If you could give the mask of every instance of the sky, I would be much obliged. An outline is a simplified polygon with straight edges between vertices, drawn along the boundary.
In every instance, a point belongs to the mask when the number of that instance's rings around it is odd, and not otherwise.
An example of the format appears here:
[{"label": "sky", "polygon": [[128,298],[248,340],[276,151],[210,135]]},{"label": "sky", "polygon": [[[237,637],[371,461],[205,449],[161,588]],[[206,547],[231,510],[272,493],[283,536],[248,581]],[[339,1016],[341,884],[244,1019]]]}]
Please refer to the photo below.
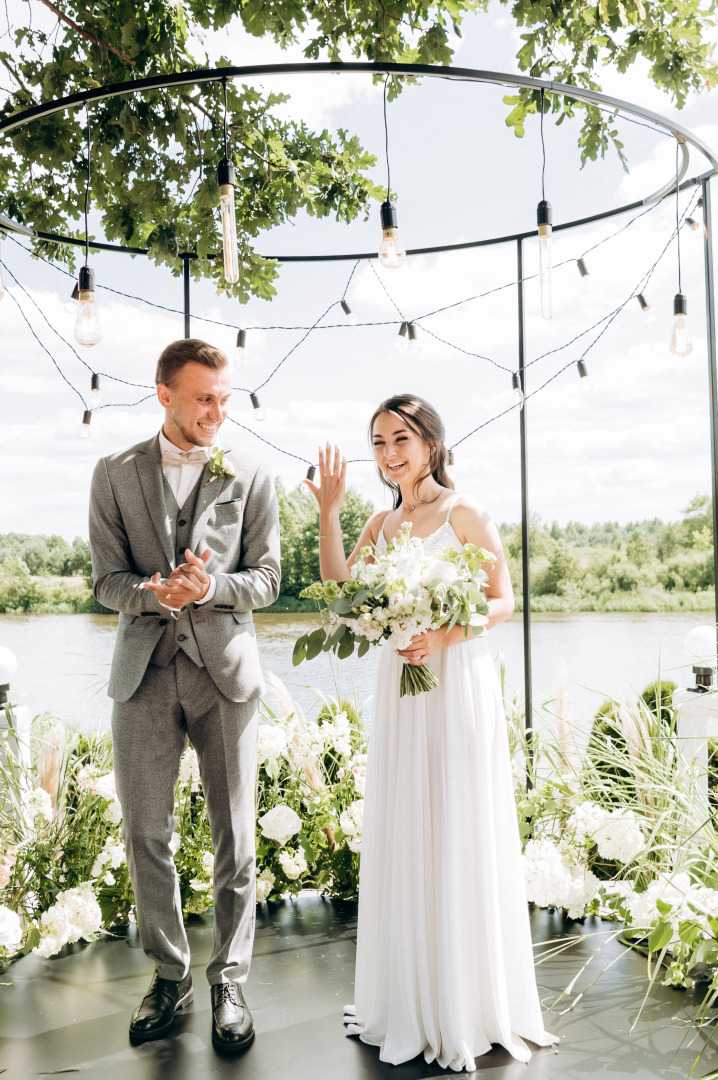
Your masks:
[{"label": "sky", "polygon": [[[217,296],[211,283],[192,284],[192,334],[231,352],[238,326],[248,327],[245,367],[235,375],[231,417],[223,429],[221,444],[266,460],[288,488],[300,483],[320,441],[338,442],[350,462],[348,482],[380,506],[386,500],[369,457],[366,424],[378,402],[396,392],[420,393],[438,408],[455,451],[454,481],[459,490],[480,500],[500,523],[520,520],[519,412],[512,407],[511,373],[518,365],[515,243],[413,258],[391,274],[363,261],[353,275],[346,297],[360,321],[384,325],[350,326],[338,308],[299,345],[305,330],[267,330],[268,326],[309,326],[344,293],[353,262],[284,264],[272,303],[255,300],[244,306]],[[633,298],[587,354],[592,388],[582,388],[574,364],[597,331],[573,340],[626,301],[665,249],[674,224],[674,198],[637,217],[635,213],[557,234],[554,240],[554,319],[541,319],[536,279],[526,282],[527,418],[530,510],[546,521],[676,520],[695,494],[710,492],[709,406],[703,282],[703,232],[681,231],[683,287],[687,297],[695,350],[682,360],[669,353],[673,296],[677,289],[675,242],[658,264],[645,290],[656,319],[648,321]],[[426,78],[389,105],[390,158],[402,239],[407,248],[454,243],[533,229],[542,184],[538,123],[529,123],[523,140],[507,128],[503,88]],[[88,487],[96,460],[153,434],[163,418],[155,399],[133,406],[150,391],[102,381],[105,407],[94,414],[90,439],[78,438],[82,406],[7,295],[0,304],[0,392],[5,420],[0,463],[0,531],[87,536]],[[103,290],[105,285],[180,310],[182,281],[143,259],[107,253],[93,256],[104,339],[92,349],[75,346],[92,369],[151,386],[157,357],[165,344],[183,334],[183,317]],[[617,118],[631,171],[624,173],[614,154],[580,169],[576,123],[558,127],[546,116],[546,189],[556,224],[629,203],[659,189],[674,171],[674,140]],[[293,95],[283,110],[315,127],[347,128],[377,155],[376,180],[384,184],[382,90],[367,76],[305,76],[257,79],[254,84]],[[89,396],[89,373],[71,350],[74,317],[63,309],[74,282],[61,270],[40,263],[10,239],[0,254],[25,291],[6,279],[38,337],[71,384]],[[256,242],[262,255],[374,251],[380,240],[378,204],[368,220],[345,224],[301,216]],[[604,91],[675,119],[718,149],[717,91],[694,97],[679,114],[639,68],[622,76],[608,69],[599,76]],[[513,73],[519,32],[502,7],[493,3],[487,12],[465,17],[455,65]],[[233,27],[206,40],[214,60],[225,54],[235,65],[301,61],[301,47],[284,52]],[[420,319],[418,355],[395,350],[400,317]],[[260,394],[267,420],[255,423],[247,391],[260,385],[293,346],[297,346]],[[525,243],[525,275],[536,275],[537,243]],[[693,153],[687,176],[706,171],[705,158]],[[590,275],[581,280],[574,261],[585,253]],[[681,213],[699,197],[690,191],[680,196]]]}]

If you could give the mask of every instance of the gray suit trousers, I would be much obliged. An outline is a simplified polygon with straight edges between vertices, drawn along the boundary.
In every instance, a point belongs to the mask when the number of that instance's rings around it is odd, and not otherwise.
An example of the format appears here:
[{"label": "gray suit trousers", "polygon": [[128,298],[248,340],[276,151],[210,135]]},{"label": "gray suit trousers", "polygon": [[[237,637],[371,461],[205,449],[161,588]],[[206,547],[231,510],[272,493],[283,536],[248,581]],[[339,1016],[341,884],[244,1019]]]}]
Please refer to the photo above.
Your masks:
[{"label": "gray suit trousers", "polygon": [[211,985],[225,981],[245,982],[249,969],[255,924],[255,813],[257,700],[237,703],[222,696],[207,673],[180,651],[166,668],[149,664],[139,688],[127,702],[114,701],[112,720],[115,778],[123,813],[122,833],[136,901],[138,928],[145,953],[153,959],[158,976],[181,981],[189,972],[190,954],[183,923],[178,880],[169,844],[174,828],[174,794],[181,755],[188,738],[197,751],[215,852],[214,875],[214,943],[206,974]]}]

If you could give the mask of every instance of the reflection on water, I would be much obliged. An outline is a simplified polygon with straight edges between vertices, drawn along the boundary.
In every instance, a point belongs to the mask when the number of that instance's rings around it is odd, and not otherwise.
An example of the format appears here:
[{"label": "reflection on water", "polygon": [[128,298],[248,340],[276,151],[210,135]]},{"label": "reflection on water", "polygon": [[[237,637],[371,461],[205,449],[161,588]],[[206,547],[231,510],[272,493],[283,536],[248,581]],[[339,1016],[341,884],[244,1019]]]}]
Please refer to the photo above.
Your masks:
[{"label": "reflection on water", "polygon": [[[543,703],[555,698],[562,678],[568,683],[565,698],[569,718],[584,724],[607,695],[633,697],[660,674],[682,685],[690,680],[690,659],[683,647],[683,639],[692,626],[711,623],[710,614],[672,613],[542,614],[532,616],[533,706],[540,710]],[[47,711],[83,728],[109,727],[111,704],[105,692],[116,629],[116,616],[88,615],[0,615],[0,644],[12,648],[20,666],[13,687],[19,698],[36,712]],[[326,695],[341,696],[366,707],[365,716],[370,721],[373,682],[378,653],[374,648],[360,660],[355,656],[340,662],[326,653],[295,668],[291,661],[294,642],[317,618],[310,614],[261,614],[254,617],[264,669],[280,678],[303,709],[312,715],[316,710],[317,690]],[[503,655],[509,687],[516,691],[523,688],[523,634],[521,616],[517,615],[489,633],[492,655]]]}]

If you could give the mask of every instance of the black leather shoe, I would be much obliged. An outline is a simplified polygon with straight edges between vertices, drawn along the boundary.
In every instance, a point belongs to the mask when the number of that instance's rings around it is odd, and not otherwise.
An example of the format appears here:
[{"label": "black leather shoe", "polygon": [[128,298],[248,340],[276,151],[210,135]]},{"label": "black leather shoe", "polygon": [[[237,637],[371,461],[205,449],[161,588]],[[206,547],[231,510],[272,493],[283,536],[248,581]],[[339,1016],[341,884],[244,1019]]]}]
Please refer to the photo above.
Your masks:
[{"label": "black leather shoe", "polygon": [[212,1007],[213,1012],[212,1039],[214,1046],[219,1049],[232,1052],[240,1051],[249,1046],[254,1038],[254,1029],[252,1017],[244,998],[241,986],[233,982],[223,982],[211,986]]},{"label": "black leather shoe", "polygon": [[163,1037],[171,1028],[177,1011],[191,1003],[193,998],[191,976],[180,982],[163,978],[155,974],[146,995],[133,1013],[129,1028],[131,1041],[142,1042]]}]

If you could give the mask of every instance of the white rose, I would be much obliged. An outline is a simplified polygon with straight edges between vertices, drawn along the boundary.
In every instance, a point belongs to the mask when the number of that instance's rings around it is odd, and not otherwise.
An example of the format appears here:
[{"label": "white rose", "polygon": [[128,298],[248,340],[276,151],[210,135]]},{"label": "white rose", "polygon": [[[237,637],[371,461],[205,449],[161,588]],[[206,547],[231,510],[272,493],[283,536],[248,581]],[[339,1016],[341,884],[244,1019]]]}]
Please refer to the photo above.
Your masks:
[{"label": "white rose", "polygon": [[201,860],[201,864],[204,871],[208,876],[212,876],[214,871],[214,854],[211,852],[206,852],[202,854]]},{"label": "white rose", "polygon": [[302,824],[300,817],[294,810],[284,804],[280,804],[272,808],[269,812],[259,819],[259,823],[262,835],[269,839],[276,840],[282,847],[295,834],[300,831]]},{"label": "white rose", "polygon": [[0,946],[9,947],[21,944],[23,934],[21,921],[17,913],[4,906],[0,905]]},{"label": "white rose", "polygon": [[453,584],[457,580],[458,570],[456,564],[438,559],[431,563],[427,569],[422,575],[422,584],[428,585],[433,582],[437,581],[446,586]]},{"label": "white rose", "polygon": [[181,846],[181,838],[178,832],[173,832],[173,833],[169,842],[169,847],[170,851],[173,856],[178,852]]}]

